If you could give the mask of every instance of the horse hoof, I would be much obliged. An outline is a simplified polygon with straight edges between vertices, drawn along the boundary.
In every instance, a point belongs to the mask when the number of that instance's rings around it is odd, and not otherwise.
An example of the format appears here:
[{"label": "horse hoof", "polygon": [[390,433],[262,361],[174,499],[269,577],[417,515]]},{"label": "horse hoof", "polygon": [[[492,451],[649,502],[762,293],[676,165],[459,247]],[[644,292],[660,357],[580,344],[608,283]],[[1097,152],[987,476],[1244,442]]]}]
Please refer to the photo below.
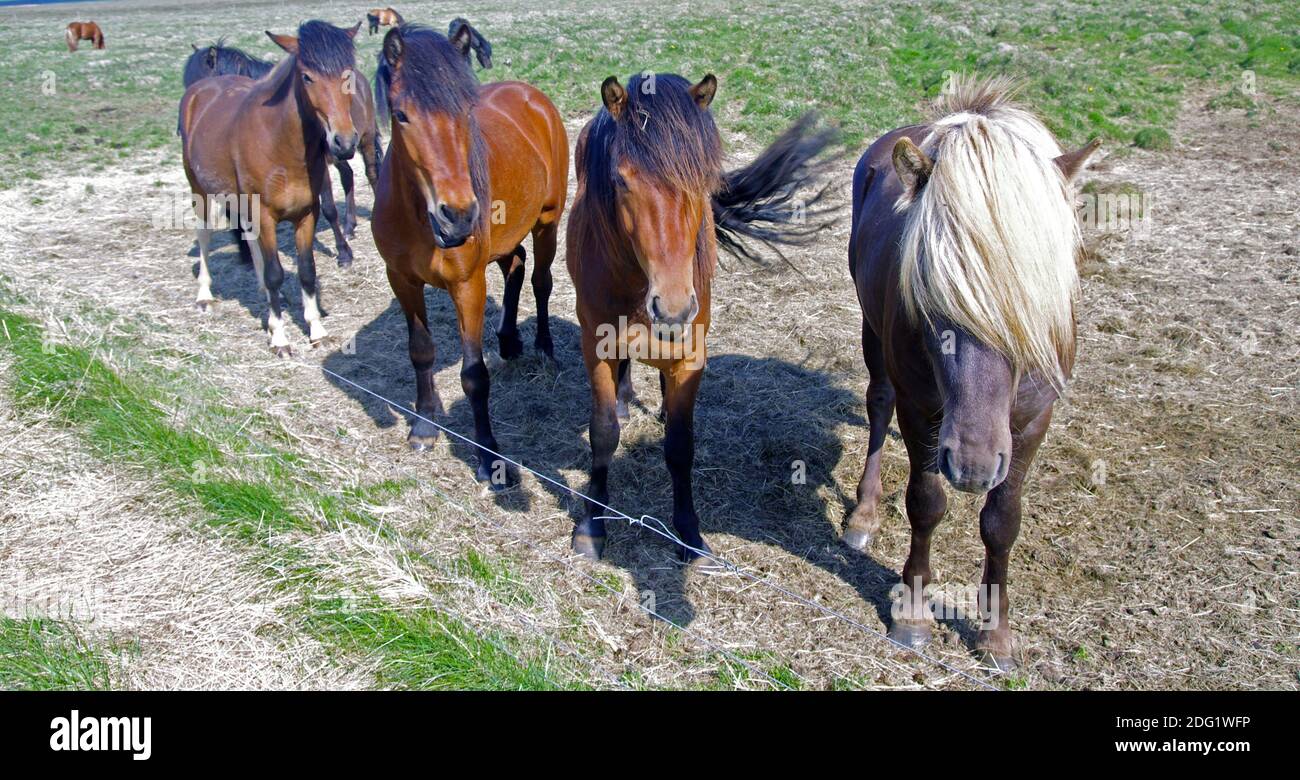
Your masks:
[{"label": "horse hoof", "polygon": [[205,314],[214,310],[216,305],[214,300],[201,300],[196,302],[196,307],[199,312]]},{"label": "horse hoof", "polygon": [[498,333],[499,351],[500,356],[506,360],[512,360],[522,355],[523,351],[522,342],[517,334],[511,333]]},{"label": "horse hoof", "polygon": [[1019,663],[1009,654],[1002,654],[987,648],[976,649],[975,657],[980,666],[999,673],[1010,673],[1018,669]]},{"label": "horse hoof", "polygon": [[318,337],[310,340],[310,346],[314,349],[322,347],[327,344],[328,337]]},{"label": "horse hoof", "polygon": [[873,540],[873,536],[872,532],[862,528],[850,525],[845,528],[841,537],[844,544],[858,551],[864,551],[869,548]]},{"label": "horse hoof", "polygon": [[437,439],[437,435],[419,436],[412,434],[408,439],[408,443],[412,451],[421,452],[425,452],[432,449]]},{"label": "horse hoof", "polygon": [[344,270],[351,268],[353,263],[353,259],[350,255],[346,256],[341,255],[338,257],[337,264],[338,268]]},{"label": "horse hoof", "polygon": [[678,545],[678,556],[679,562],[695,571],[710,574],[724,572],[726,567],[712,557],[713,550],[702,538],[697,544],[688,547],[683,543]]},{"label": "horse hoof", "polygon": [[549,338],[544,339],[537,339],[534,344],[535,350],[554,360],[554,350],[553,341]]},{"label": "horse hoof", "polygon": [[896,619],[891,626],[887,634],[890,639],[911,649],[918,650],[928,645],[932,638],[931,628],[927,622],[921,621],[911,621]]},{"label": "horse hoof", "polygon": [[476,477],[479,482],[486,483],[490,490],[496,492],[508,489],[518,484],[519,478],[514,468],[504,460],[495,460],[490,463],[482,460],[476,468]]},{"label": "horse hoof", "polygon": [[572,539],[572,548],[574,552],[591,561],[599,561],[602,557],[606,539],[604,536],[593,536],[574,532]]},{"label": "horse hoof", "polygon": [[287,345],[283,345],[281,346],[273,346],[271,349],[274,355],[279,358],[287,358],[292,357],[292,349]]}]

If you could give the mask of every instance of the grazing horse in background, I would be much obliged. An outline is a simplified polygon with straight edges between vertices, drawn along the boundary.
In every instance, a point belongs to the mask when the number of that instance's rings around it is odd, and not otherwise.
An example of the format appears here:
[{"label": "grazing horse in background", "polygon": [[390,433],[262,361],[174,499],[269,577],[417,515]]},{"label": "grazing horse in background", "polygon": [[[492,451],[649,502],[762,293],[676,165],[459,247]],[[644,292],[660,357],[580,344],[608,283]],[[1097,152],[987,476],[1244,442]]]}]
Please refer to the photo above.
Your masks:
[{"label": "grazing horse in background", "polygon": [[944,480],[959,490],[988,495],[980,515],[980,534],[987,551],[979,607],[984,620],[977,647],[984,659],[1004,669],[1013,663],[1006,591],[1009,553],[1019,531],[1022,489],[1032,460],[1048,428],[1053,407],[1072,370],[1075,352],[1076,254],[1080,243],[1070,184],[1097,147],[1097,141],[1066,155],[1038,118],[1011,103],[1007,81],[959,82],[955,91],[940,98],[932,122],[893,130],[872,144],[854,169],[849,265],[862,311],[862,350],[870,376],[867,398],[870,431],[867,461],[858,488],[858,504],[847,521],[843,539],[854,548],[865,550],[880,527],[881,449],[895,407],[911,465],[905,504],[912,531],[911,551],[902,572],[902,598],[889,634],[912,647],[929,641],[931,615],[924,602],[924,588],[931,583],[930,537],[946,511]]},{"label": "grazing horse in background", "polygon": [[404,20],[398,12],[391,8],[380,8],[372,9],[367,12],[368,34],[374,34],[378,32],[381,26],[394,26],[401,25]]},{"label": "grazing horse in background", "polygon": [[[274,63],[254,57],[237,48],[229,46],[222,39],[206,47],[192,46],[194,51],[186,61],[183,72],[183,83],[187,88],[200,79],[216,75],[238,75],[258,80],[274,69]],[[352,105],[353,122],[362,134],[358,145],[367,178],[373,193],[381,157],[382,139],[378,131],[372,92],[368,81],[357,71],[353,82]],[[356,222],[355,186],[353,173],[349,161],[335,160],[333,164],[339,173],[345,196],[345,209],[340,222],[330,183],[322,189],[321,211],[331,226],[335,237],[337,259],[341,268],[351,264],[352,253],[344,237],[354,237]],[[246,244],[239,242],[242,257],[246,263],[252,261]]]},{"label": "grazing horse in background", "polygon": [[[526,257],[521,241],[531,232],[535,265],[531,279],[537,306],[536,349],[553,356],[548,311],[558,227],[567,196],[568,143],[561,115],[547,97],[534,87],[516,81],[479,85],[466,56],[473,38],[469,24],[461,24],[449,38],[426,28],[405,24],[386,33],[376,84],[380,114],[391,114],[391,142],[381,171],[371,225],[376,245],[386,262],[389,282],[405,314],[417,390],[416,413],[431,420],[442,410],[434,385],[434,344],[428,330],[424,286],[446,288],[456,308],[463,358],[460,381],[473,410],[476,443],[497,452],[488,414],[489,374],[481,351],[486,292],[485,268],[495,260],[507,279],[498,336],[502,357],[513,358],[522,352],[516,321]],[[498,489],[515,478],[496,456],[481,451],[476,475]],[[427,449],[439,433],[433,425],[417,417],[408,438],[413,449]]]},{"label": "grazing horse in background", "polygon": [[105,49],[105,43],[103,34],[96,22],[73,22],[68,24],[65,33],[65,38],[69,51],[74,53],[77,49],[79,41],[88,40],[93,42],[93,48],[101,50]]},{"label": "grazing horse in background", "polygon": [[[747,167],[724,174],[720,137],[709,108],[718,86],[712,74],[693,85],[676,74],[634,75],[626,89],[612,75],[600,86],[604,107],[583,129],[576,146],[577,193],[567,226],[567,267],[575,285],[583,354],[593,396],[589,431],[592,453],[590,496],[601,504],[608,504],[607,475],[620,435],[619,419],[632,396],[630,361],[636,359],[659,369],[665,424],[664,452],[673,487],[673,525],[685,547],[680,554],[689,563],[710,550],[700,533],[691,488],[694,448],[693,414],[704,367],[718,242],[737,255],[752,257],[742,239],[801,245],[822,227],[800,219],[826,193],[824,187],[802,203],[793,199],[796,191],[817,182],[824,167],[815,160],[834,140],[832,131],[814,131],[815,117],[805,115]],[[594,560],[602,555],[606,534],[603,507],[589,502],[588,516],[574,525],[572,549]]]},{"label": "grazing horse in background", "polygon": [[[197,81],[187,89],[181,103],[181,126],[185,170],[194,194],[210,207],[214,199],[236,196],[251,202],[239,204],[241,227],[256,227],[256,238],[247,240],[259,282],[269,303],[268,327],[272,351],[281,356],[291,353],[283,318],[280,288],[285,276],[277,254],[276,225],[285,220],[295,224],[298,272],[311,342],[317,344],[327,335],[321,323],[313,244],[322,191],[328,182],[328,157],[346,160],[353,155],[361,137],[353,121],[352,95],[356,78],[353,39],[360,26],[345,30],[317,20],[300,25],[297,36],[266,34],[290,55],[259,81],[240,76],[215,76]],[[205,310],[212,299],[207,263],[211,230],[206,220],[198,231],[200,254],[198,306]]]},{"label": "grazing horse in background", "polygon": [[[489,70],[492,66],[492,46],[476,29],[469,25],[469,21],[458,17],[450,23],[448,33],[449,38],[462,26],[468,27],[471,35],[471,41],[470,46],[481,68]],[[465,54],[467,62],[471,53],[467,50]]]}]

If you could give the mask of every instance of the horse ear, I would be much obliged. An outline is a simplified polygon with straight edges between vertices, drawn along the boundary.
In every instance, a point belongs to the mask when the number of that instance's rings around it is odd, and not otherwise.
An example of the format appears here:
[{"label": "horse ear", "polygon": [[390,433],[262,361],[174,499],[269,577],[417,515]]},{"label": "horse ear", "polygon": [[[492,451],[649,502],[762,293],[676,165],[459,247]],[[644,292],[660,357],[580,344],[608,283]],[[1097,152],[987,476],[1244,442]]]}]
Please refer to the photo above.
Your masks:
[{"label": "horse ear", "polygon": [[354,39],[361,26],[362,22],[358,21],[351,29],[347,31],[347,34],[350,39]]},{"label": "horse ear", "polygon": [[707,109],[716,95],[717,87],[717,80],[713,74],[707,74],[701,81],[689,89],[690,94],[698,106],[702,109]]},{"label": "horse ear", "polygon": [[404,46],[400,28],[394,27],[385,35],[382,47],[382,55],[384,59],[390,67],[396,68],[401,60]]},{"label": "horse ear", "polygon": [[199,51],[199,46],[198,48],[197,44],[191,43],[192,48],[195,52]]},{"label": "horse ear", "polygon": [[219,56],[218,47],[214,45],[208,48],[205,57],[205,63],[209,69],[215,70]]},{"label": "horse ear", "polygon": [[627,103],[627,94],[625,89],[619,82],[616,76],[610,76],[601,84],[601,93],[604,106],[614,118],[618,119]]},{"label": "horse ear", "polygon": [[267,36],[277,45],[291,55],[297,55],[298,51],[298,39],[292,36],[275,34],[265,30]]},{"label": "horse ear", "polygon": [[910,138],[902,137],[895,144],[892,155],[892,161],[897,174],[907,188],[914,193],[920,191],[928,180],[933,167],[933,162]]},{"label": "horse ear", "polygon": [[458,20],[460,25],[453,24],[453,29],[448,36],[449,40],[453,46],[461,55],[468,56],[473,40],[473,29],[467,21],[463,20]]},{"label": "horse ear", "polygon": [[1067,183],[1072,182],[1083,169],[1092,155],[1099,149],[1101,142],[1100,138],[1095,138],[1082,147],[1074,151],[1065,153],[1057,157],[1054,161]]}]

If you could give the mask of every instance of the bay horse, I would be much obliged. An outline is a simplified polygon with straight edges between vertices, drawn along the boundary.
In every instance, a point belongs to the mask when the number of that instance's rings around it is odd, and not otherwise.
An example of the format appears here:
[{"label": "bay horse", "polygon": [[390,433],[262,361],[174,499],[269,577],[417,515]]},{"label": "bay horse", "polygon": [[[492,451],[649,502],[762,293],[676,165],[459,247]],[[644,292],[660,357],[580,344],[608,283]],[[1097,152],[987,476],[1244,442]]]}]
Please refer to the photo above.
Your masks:
[{"label": "bay horse", "polygon": [[[473,411],[476,443],[499,453],[488,416],[489,374],[481,353],[488,263],[496,261],[505,276],[506,286],[498,338],[502,357],[512,359],[523,352],[516,324],[518,301],[524,278],[526,254],[520,242],[531,232],[534,257],[532,284],[537,306],[536,349],[553,358],[548,309],[559,222],[567,198],[568,142],[561,115],[547,97],[536,88],[519,82],[499,82],[481,87],[466,58],[473,36],[468,23],[455,27],[449,37],[420,26],[403,24],[386,33],[376,83],[380,114],[391,115],[391,142],[381,170],[371,225],[376,245],[386,262],[389,282],[407,320],[410,358],[416,375],[416,413],[429,420],[442,411],[433,376],[435,349],[427,324],[424,285],[447,289],[456,310],[462,349],[461,382]],[[475,472],[497,490],[514,481],[503,460],[483,451]],[[439,433],[433,425],[417,417],[407,439],[414,450],[428,449]]]},{"label": "bay horse", "polygon": [[[328,182],[327,161],[351,158],[360,140],[351,109],[356,78],[353,39],[360,25],[344,30],[321,21],[309,21],[298,27],[297,36],[266,34],[290,55],[257,81],[241,76],[215,76],[199,80],[187,89],[180,105],[184,168],[198,205],[238,196],[240,222],[246,233],[255,226],[256,237],[245,236],[257,276],[269,304],[268,327],[271,349],[281,357],[291,353],[284,325],[280,289],[284,276],[278,253],[276,227],[281,220],[295,223],[298,274],[311,343],[319,344],[327,334],[321,322],[313,243],[323,189]],[[205,221],[198,231],[200,254],[197,305],[204,311],[212,300],[207,263],[211,230]]]},{"label": "bay horse", "polygon": [[[268,74],[276,63],[254,57],[235,47],[229,46],[222,39],[206,47],[192,45],[193,53],[188,57],[183,70],[183,86],[188,87],[200,79],[216,75],[240,75],[256,80]],[[352,111],[354,124],[362,134],[357,148],[361,154],[366,176],[373,192],[381,159],[382,140],[376,120],[373,96],[369,82],[357,70],[352,85]],[[333,196],[332,186],[327,182],[321,193],[321,212],[332,227],[335,239],[337,260],[340,267],[348,267],[352,261],[352,252],[345,239],[354,236],[356,223],[355,183],[350,161],[334,160],[345,195],[345,209],[340,220]],[[239,242],[242,257],[246,264],[252,261],[247,246]]]},{"label": "bay horse", "polygon": [[404,20],[397,11],[390,7],[388,8],[375,8],[367,12],[368,34],[374,34],[379,31],[381,26],[397,26],[402,24]]},{"label": "bay horse", "polygon": [[889,635],[914,648],[929,641],[931,617],[923,591],[933,578],[930,562],[931,536],[946,511],[944,481],[961,491],[987,495],[978,523],[986,554],[979,604],[983,620],[976,648],[983,660],[1005,670],[1014,664],[1006,591],[1010,551],[1020,528],[1022,492],[1031,462],[1049,426],[1054,405],[1072,371],[1075,354],[1076,255],[1080,240],[1070,186],[1099,143],[1065,154],[1040,120],[1014,103],[1010,82],[961,80],[938,100],[930,122],[896,129],[871,144],[854,171],[849,265],[862,312],[862,351],[869,374],[867,402],[870,433],[867,458],[857,491],[858,503],[846,522],[843,539],[851,548],[866,549],[881,525],[881,451],[895,406],[910,465],[905,504],[913,536]]},{"label": "bay horse", "polygon": [[85,40],[92,41],[95,49],[102,50],[106,48],[103,33],[96,22],[70,22],[65,29],[65,39],[70,53],[77,51],[79,41]]},{"label": "bay horse", "polygon": [[705,339],[710,322],[711,290],[719,243],[737,255],[752,256],[744,239],[793,244],[806,243],[823,225],[806,223],[807,207],[821,200],[825,187],[801,203],[794,193],[817,182],[824,167],[815,160],[834,141],[834,132],[815,129],[815,117],[806,114],[747,167],[723,173],[721,139],[709,108],[718,86],[711,73],[694,85],[677,74],[633,75],[625,89],[613,75],[601,84],[602,109],[584,126],[576,146],[577,191],[567,227],[566,262],[576,290],[583,356],[592,398],[589,433],[592,455],[589,496],[587,516],[574,524],[572,550],[592,560],[603,554],[609,467],[620,438],[620,421],[632,396],[630,361],[634,359],[659,369],[665,427],[664,452],[673,492],[672,522],[682,543],[681,560],[711,569],[693,500],[694,408],[707,357]]}]

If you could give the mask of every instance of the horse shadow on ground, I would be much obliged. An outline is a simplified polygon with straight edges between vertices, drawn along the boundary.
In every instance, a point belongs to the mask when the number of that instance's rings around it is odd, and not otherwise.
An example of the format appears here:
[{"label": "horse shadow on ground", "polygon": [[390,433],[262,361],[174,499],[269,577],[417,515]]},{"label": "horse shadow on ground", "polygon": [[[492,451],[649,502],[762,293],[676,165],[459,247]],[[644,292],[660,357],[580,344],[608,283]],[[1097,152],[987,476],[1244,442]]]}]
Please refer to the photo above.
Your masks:
[{"label": "horse shadow on ground", "polygon": [[[231,230],[215,230],[211,236],[209,266],[211,292],[217,301],[238,301],[250,315],[259,320],[264,327],[268,311],[266,297],[261,291],[252,266],[242,261]],[[309,329],[302,309],[301,288],[297,276],[297,252],[292,223],[283,222],[277,226],[277,243],[285,275],[281,290],[285,315],[305,338]],[[317,224],[314,252],[320,288],[320,310],[328,318],[330,285],[349,271],[338,269],[332,231],[322,218]],[[187,256],[199,258],[197,240],[191,248]],[[358,218],[369,218],[369,211],[358,206]],[[198,260],[191,265],[191,274],[196,280],[198,275]],[[358,236],[367,223],[361,223],[357,229]]]},{"label": "horse shadow on ground", "polygon": [[[892,568],[839,542],[840,525],[856,501],[842,490],[831,474],[844,455],[838,432],[845,426],[866,427],[860,394],[839,387],[828,372],[780,359],[718,353],[710,356],[697,405],[694,492],[703,533],[721,557],[730,559],[727,535],[778,548],[818,566],[853,587],[888,626],[891,607],[890,590],[900,579]],[[580,354],[578,325],[553,315],[551,323],[557,361],[553,362],[525,347],[525,356],[503,364],[492,357],[491,421],[503,454],[556,480],[529,479],[524,486],[492,494],[500,510],[528,513],[534,484],[552,494],[575,522],[587,509],[573,491],[585,491],[591,451],[586,436],[590,406],[589,389]],[[657,419],[660,393],[651,373],[638,366],[635,386],[640,397],[624,427],[610,475],[610,504],[632,516],[650,515],[671,526],[671,488],[662,448],[662,425]],[[696,614],[688,595],[688,578],[703,576],[679,564],[674,542],[620,520],[610,520],[603,563],[629,571],[643,602],[651,593],[657,615],[680,626],[689,626]],[[353,349],[337,349],[325,359],[325,367],[411,409],[414,393],[404,316],[395,302],[355,334]],[[454,310],[445,292],[428,293],[430,328],[437,348],[436,369],[459,363],[460,353]],[[404,441],[411,416],[328,374],[326,378],[355,400],[380,429],[393,429],[394,440]],[[437,422],[467,436],[474,430],[469,402],[462,398],[449,406]],[[471,485],[478,454],[474,445],[452,438],[450,451],[465,464],[464,479]],[[495,353],[496,302],[489,297],[484,349]],[[519,325],[524,345],[531,345],[536,323],[531,317]],[[568,538],[573,525],[556,523],[553,532]],[[582,474],[581,484],[572,484],[563,472]],[[408,426],[396,425],[405,415]]]}]

